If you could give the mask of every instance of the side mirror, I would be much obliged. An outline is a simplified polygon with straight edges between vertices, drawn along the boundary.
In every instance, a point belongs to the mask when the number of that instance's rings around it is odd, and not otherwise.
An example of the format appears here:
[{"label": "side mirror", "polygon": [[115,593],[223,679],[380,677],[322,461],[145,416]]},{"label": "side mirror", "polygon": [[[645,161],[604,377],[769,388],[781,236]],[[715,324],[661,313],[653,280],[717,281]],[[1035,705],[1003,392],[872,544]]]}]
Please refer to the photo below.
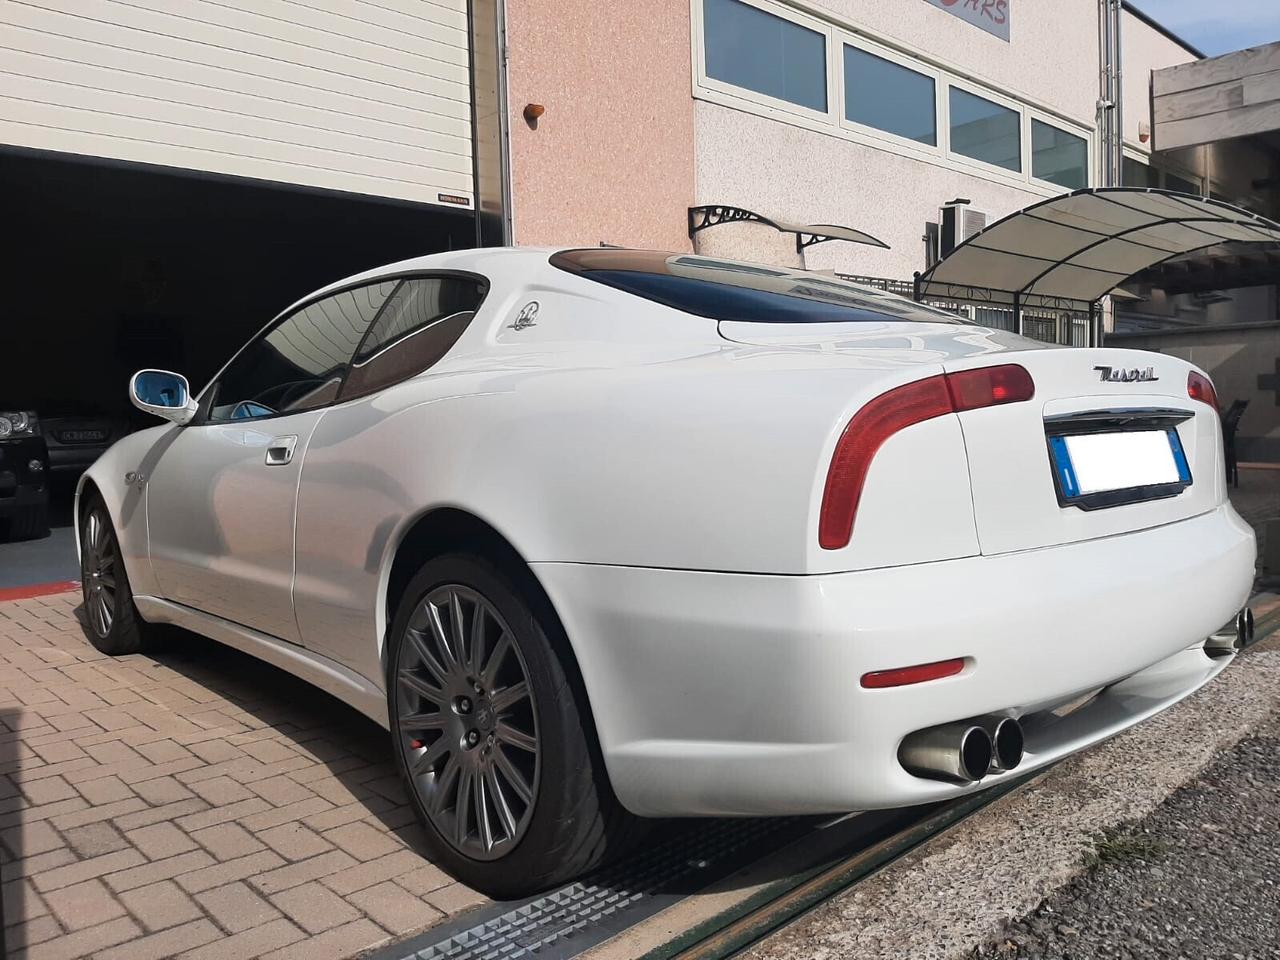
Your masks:
[{"label": "side mirror", "polygon": [[138,409],[181,425],[188,423],[195,416],[199,405],[191,396],[187,380],[181,375],[165,371],[147,369],[135,373],[131,379],[129,389],[131,401]]}]

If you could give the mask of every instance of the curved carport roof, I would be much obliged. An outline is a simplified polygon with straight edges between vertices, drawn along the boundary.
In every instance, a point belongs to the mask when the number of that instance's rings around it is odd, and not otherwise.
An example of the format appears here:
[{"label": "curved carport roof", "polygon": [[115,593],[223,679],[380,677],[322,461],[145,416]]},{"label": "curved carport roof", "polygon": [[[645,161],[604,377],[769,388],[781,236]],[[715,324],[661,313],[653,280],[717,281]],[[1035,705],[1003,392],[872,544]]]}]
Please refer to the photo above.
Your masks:
[{"label": "curved carport roof", "polygon": [[927,271],[916,276],[916,299],[976,300],[1019,307],[1059,306],[1063,301],[1094,303],[1138,272],[1187,253],[1230,242],[1269,243],[1280,241],[1280,224],[1220,201],[1157,189],[1091,188],[1043,201],[1008,216],[969,238]]}]

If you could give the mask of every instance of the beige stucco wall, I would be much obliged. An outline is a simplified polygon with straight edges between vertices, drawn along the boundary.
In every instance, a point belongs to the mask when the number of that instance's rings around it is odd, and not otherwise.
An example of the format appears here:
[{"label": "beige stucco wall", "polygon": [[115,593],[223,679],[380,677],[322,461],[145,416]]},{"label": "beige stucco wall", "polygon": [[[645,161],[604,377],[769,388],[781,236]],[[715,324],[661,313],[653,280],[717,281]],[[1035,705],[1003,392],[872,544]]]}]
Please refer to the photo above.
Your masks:
[{"label": "beige stucco wall", "polygon": [[[700,98],[695,109],[698,203],[733,203],[792,221],[845,224],[868,232],[890,244],[891,250],[834,242],[811,247],[804,255],[804,266],[905,279],[924,267],[925,222],[936,221],[941,203],[962,196],[994,220],[1050,195],[942,162],[930,162]],[[1098,83],[1097,0],[1072,0],[1051,4],[1014,4],[1010,43],[997,38],[921,0],[825,0],[796,6],[925,60],[1093,128]],[[732,225],[698,234],[699,252],[800,265],[793,239],[756,225]]]},{"label": "beige stucco wall", "polygon": [[1022,0],[1011,4],[1011,35],[1008,43],[922,0],[818,0],[805,5],[865,30],[873,39],[901,43],[995,86],[1037,100],[1081,122],[1092,125],[1098,86],[1097,0]]},{"label": "beige stucco wall", "polygon": [[[689,249],[685,214],[693,196],[693,105],[690,97],[689,0],[634,0],[610,5],[591,0],[506,0],[514,235],[517,243],[531,245],[608,243],[667,249]],[[521,114],[529,102],[544,104],[546,111],[533,129]]]},{"label": "beige stucco wall", "polygon": [[[1125,10],[1121,27],[1123,78],[1123,120],[1125,141],[1132,147],[1148,153],[1152,143],[1139,144],[1139,121],[1151,122],[1151,71],[1174,65],[1194,61],[1196,57],[1179,44],[1129,13]],[[1178,157],[1185,166],[1194,166],[1194,156]]]},{"label": "beige stucco wall", "polygon": [[[696,107],[698,203],[732,203],[802,223],[837,223],[863,230],[891,245],[890,250],[833,241],[808,248],[804,264],[810,268],[906,279],[924,267],[923,237],[926,221],[937,221],[940,203],[960,196],[971,199],[973,207],[999,218],[1043,196],[897,154],[701,100]],[[698,234],[698,252],[761,261],[798,265],[793,235],[782,235],[758,224],[723,225]]]}]

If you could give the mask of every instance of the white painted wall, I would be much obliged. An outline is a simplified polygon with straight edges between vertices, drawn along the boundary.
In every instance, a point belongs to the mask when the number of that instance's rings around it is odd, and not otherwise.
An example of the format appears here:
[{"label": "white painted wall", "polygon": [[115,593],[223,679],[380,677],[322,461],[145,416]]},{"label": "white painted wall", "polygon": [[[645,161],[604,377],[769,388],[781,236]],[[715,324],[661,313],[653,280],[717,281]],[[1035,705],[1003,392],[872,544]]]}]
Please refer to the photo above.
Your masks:
[{"label": "white painted wall", "polygon": [[[1056,188],[1034,182],[1018,183],[1000,174],[978,173],[946,158],[916,158],[907,151],[882,148],[864,138],[840,136],[815,124],[765,117],[768,111],[699,89],[694,45],[696,203],[730,203],[792,221],[838,223],[864,230],[891,244],[891,251],[836,242],[815,246],[804,253],[805,266],[904,279],[924,268],[923,232],[944,201],[964,196],[994,220],[1056,193]],[[790,7],[1019,100],[1033,109],[1095,130],[1099,77],[1098,0],[1016,0],[1012,5],[1011,40],[1007,43],[921,0],[789,0]],[[1137,145],[1137,120],[1148,118],[1150,70],[1194,57],[1178,44],[1126,12],[1122,30],[1126,139]],[[756,224],[719,225],[696,236],[697,250],[709,254],[799,264],[793,238]],[[1094,183],[1100,182],[1097,137],[1093,134]],[[831,65],[832,75],[840,78],[839,62]],[[696,20],[701,0],[692,0]]]},{"label": "white painted wall", "polygon": [[[1043,196],[907,157],[701,100],[695,106],[697,203],[732,202],[799,222],[844,224],[867,232],[891,245],[890,251],[835,241],[808,248],[804,263],[810,268],[905,279],[924,267],[923,236],[926,221],[937,221],[939,204],[956,197],[968,197],[975,208],[1000,217],[1039,199]],[[798,265],[793,236],[756,224],[721,225],[696,235],[699,253]]]},{"label": "white painted wall", "polygon": [[1121,28],[1123,77],[1123,107],[1124,139],[1129,146],[1150,153],[1151,143],[1139,144],[1138,121],[1151,121],[1151,71],[1178,64],[1195,61],[1196,57],[1179,44],[1124,10]]},{"label": "white painted wall", "polygon": [[0,3],[0,143],[434,203],[441,193],[461,195],[472,203],[471,141],[466,0],[318,0],[28,0]]},{"label": "white painted wall", "polygon": [[[731,203],[793,221],[843,224],[868,232],[891,245],[890,251],[832,241],[808,249],[803,259],[810,268],[908,279],[925,265],[923,238],[926,222],[937,220],[941,203],[962,196],[996,219],[1055,193],[1055,188],[1012,183],[1008,177],[977,174],[943,158],[921,159],[802,125],[773,119],[700,94],[695,75],[696,202]],[[921,0],[798,0],[791,6],[943,69],[1023,100],[1033,106],[1094,130],[1098,81],[1097,0],[1067,0],[1052,4],[1015,2],[1008,44]],[[698,235],[697,250],[710,254],[799,265],[793,238],[756,224],[719,225]],[[839,62],[830,66],[838,79]]]}]

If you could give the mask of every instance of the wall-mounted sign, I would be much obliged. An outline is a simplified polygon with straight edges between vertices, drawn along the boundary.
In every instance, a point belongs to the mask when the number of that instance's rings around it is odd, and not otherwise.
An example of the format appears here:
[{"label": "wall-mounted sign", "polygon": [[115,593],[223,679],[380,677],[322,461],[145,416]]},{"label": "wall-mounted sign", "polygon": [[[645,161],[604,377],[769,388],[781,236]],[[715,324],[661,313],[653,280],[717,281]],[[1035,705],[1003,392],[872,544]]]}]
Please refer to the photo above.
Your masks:
[{"label": "wall-mounted sign", "polygon": [[925,0],[934,6],[943,9],[968,22],[1006,41],[1010,40],[1010,7],[1013,0]]}]

